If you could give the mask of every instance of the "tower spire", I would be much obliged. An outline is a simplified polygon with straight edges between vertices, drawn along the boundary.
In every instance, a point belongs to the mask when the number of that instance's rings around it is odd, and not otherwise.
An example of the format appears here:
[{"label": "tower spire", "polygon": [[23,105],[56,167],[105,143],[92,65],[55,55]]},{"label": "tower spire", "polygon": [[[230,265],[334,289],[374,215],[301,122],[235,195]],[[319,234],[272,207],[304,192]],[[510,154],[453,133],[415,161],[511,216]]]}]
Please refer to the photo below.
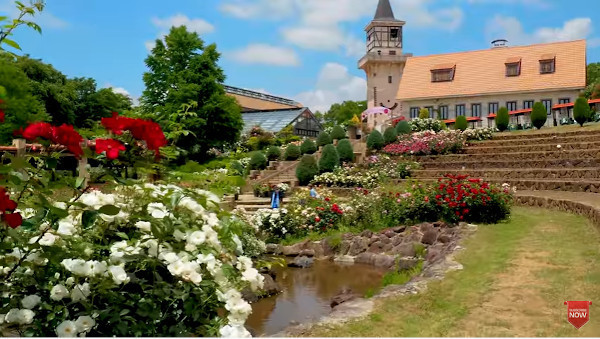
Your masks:
[{"label": "tower spire", "polygon": [[375,21],[388,20],[396,20],[390,3],[389,0],[379,0],[379,1],[374,19]]}]

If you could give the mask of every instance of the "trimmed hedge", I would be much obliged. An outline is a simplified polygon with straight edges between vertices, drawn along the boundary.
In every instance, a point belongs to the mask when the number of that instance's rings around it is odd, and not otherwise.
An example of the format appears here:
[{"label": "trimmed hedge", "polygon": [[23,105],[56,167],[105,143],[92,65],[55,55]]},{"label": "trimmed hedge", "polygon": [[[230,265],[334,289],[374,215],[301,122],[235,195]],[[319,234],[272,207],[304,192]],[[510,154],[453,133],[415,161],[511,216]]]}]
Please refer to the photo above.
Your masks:
[{"label": "trimmed hedge", "polygon": [[275,161],[281,158],[281,150],[280,148],[276,146],[271,146],[273,147],[269,147],[267,151],[267,157],[269,161]]},{"label": "trimmed hedge", "polygon": [[323,131],[318,135],[317,142],[317,146],[321,147],[333,143],[331,136],[327,133]]},{"label": "trimmed hedge", "polygon": [[287,146],[284,156],[284,160],[289,160],[291,161],[299,159],[301,155],[301,152],[299,147],[293,144],[291,144]]},{"label": "trimmed hedge", "polygon": [[539,129],[544,126],[547,120],[547,111],[545,106],[540,102],[536,102],[533,107],[530,117],[532,125],[538,129]]},{"label": "trimmed hedge", "polygon": [[580,125],[582,127],[589,117],[591,112],[588,102],[586,98],[580,97],[575,101],[574,108],[574,118]]},{"label": "trimmed hedge", "polygon": [[386,129],[383,136],[384,138],[385,145],[393,143],[397,141],[397,133],[395,128],[394,127],[390,127]]},{"label": "trimmed hedge", "polygon": [[317,147],[315,143],[310,139],[306,139],[301,145],[300,149],[302,154],[313,154],[317,151]]},{"label": "trimmed hedge", "polygon": [[505,107],[501,107],[497,113],[496,116],[495,120],[496,126],[500,132],[504,131],[508,128],[509,122],[509,118],[508,109]]},{"label": "trimmed hedge", "polygon": [[339,141],[337,146],[337,150],[339,157],[340,162],[353,162],[355,157],[353,147],[351,141],[347,139],[344,139]]},{"label": "trimmed hedge", "polygon": [[375,130],[368,135],[367,141],[367,145],[368,149],[373,150],[378,150],[382,149],[385,145],[384,139],[382,135],[379,131]]},{"label": "trimmed hedge", "polygon": [[397,135],[408,134],[410,134],[412,131],[409,121],[403,120],[396,125],[396,129]]},{"label": "trimmed hedge", "polygon": [[251,170],[263,170],[267,167],[268,161],[264,154],[261,152],[254,152],[251,157],[249,164],[249,166]]},{"label": "trimmed hedge", "polygon": [[329,172],[333,172],[334,169],[340,165],[340,159],[338,153],[334,145],[330,144],[324,146],[321,157],[319,160],[319,169],[320,173]]},{"label": "trimmed hedge", "polygon": [[419,113],[419,119],[426,119],[430,118],[429,114],[429,110],[425,108],[422,108]]},{"label": "trimmed hedge", "polygon": [[317,162],[314,156],[306,154],[302,158],[299,164],[296,169],[296,176],[302,186],[308,185],[314,178],[319,172]]},{"label": "trimmed hedge", "polygon": [[347,138],[346,133],[346,132],[341,126],[337,125],[335,126],[334,126],[332,131],[331,134],[331,138],[334,140],[340,140],[345,139]]},{"label": "trimmed hedge", "polygon": [[456,118],[455,125],[455,129],[458,130],[464,131],[465,130],[468,128],[468,124],[467,119],[465,116],[459,116]]}]

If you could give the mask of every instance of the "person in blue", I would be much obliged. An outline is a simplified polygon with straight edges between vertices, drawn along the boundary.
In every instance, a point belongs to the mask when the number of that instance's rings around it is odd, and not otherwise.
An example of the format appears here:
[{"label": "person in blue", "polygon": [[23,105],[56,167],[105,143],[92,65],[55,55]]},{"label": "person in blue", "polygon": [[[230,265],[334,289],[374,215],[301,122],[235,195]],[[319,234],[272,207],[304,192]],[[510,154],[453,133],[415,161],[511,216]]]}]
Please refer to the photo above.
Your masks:
[{"label": "person in blue", "polygon": [[274,187],[271,198],[271,208],[274,209],[279,209],[280,207],[280,192],[278,187]]},{"label": "person in blue", "polygon": [[318,198],[318,194],[314,186],[311,184],[310,186],[309,184],[310,192],[310,197],[313,198]]}]

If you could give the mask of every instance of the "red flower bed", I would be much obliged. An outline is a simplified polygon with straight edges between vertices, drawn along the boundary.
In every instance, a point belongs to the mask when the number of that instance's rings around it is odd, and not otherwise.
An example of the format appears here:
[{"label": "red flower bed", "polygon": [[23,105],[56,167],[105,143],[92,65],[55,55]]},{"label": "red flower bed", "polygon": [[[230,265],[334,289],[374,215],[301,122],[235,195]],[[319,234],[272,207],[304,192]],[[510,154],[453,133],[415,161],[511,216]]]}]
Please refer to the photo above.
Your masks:
[{"label": "red flower bed", "polygon": [[326,197],[323,201],[319,201],[319,205],[315,207],[316,217],[312,220],[309,221],[309,226],[312,226],[312,229],[323,232],[337,225],[337,224],[342,217],[344,213],[337,203],[333,203],[330,198]]},{"label": "red flower bed", "polygon": [[31,141],[40,138],[46,139],[56,144],[63,145],[79,159],[83,154],[83,150],[81,144],[83,139],[79,133],[74,130],[73,126],[64,124],[60,126],[53,126],[48,123],[40,122],[31,124],[25,128],[22,134],[24,138]]},{"label": "red flower bed", "polygon": [[161,128],[160,125],[152,121],[148,120],[118,116],[117,112],[113,112],[113,116],[109,118],[102,118],[101,123],[106,129],[120,136],[125,131],[129,131],[134,138],[145,141],[148,149],[155,151],[156,155],[159,156],[159,149],[167,145],[167,141]]},{"label": "red flower bed", "polygon": [[97,154],[101,154],[105,151],[107,158],[113,160],[118,158],[120,151],[125,151],[126,149],[124,145],[120,142],[116,140],[112,139],[95,139],[96,146],[95,144],[95,150]]},{"label": "red flower bed", "polygon": [[20,214],[13,212],[17,209],[17,204],[15,201],[11,200],[9,196],[4,187],[0,187],[0,211],[2,214],[2,221],[6,223],[10,227],[14,229],[18,227],[22,224],[22,218]]}]

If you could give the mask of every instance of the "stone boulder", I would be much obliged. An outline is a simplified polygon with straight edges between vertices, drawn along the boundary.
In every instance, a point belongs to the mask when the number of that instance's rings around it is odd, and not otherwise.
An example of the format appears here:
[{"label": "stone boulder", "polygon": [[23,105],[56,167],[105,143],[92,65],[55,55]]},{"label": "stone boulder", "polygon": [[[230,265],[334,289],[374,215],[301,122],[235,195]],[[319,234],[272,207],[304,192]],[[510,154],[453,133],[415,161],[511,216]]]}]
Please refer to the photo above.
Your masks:
[{"label": "stone boulder", "polygon": [[361,235],[359,236],[369,238],[372,236],[373,236],[373,232],[370,230],[365,230],[359,234]]},{"label": "stone boulder", "polygon": [[402,257],[413,257],[416,255],[415,246],[412,242],[407,242],[399,245],[393,248],[391,252],[392,254],[396,254],[401,256]]},{"label": "stone boulder", "polygon": [[392,238],[396,236],[396,232],[390,229],[387,230],[382,233],[387,237],[390,238]]},{"label": "stone boulder", "polygon": [[279,293],[283,290],[279,284],[275,281],[271,275],[267,275],[263,274],[264,280],[264,282],[262,290],[265,296],[271,296]]},{"label": "stone boulder", "polygon": [[450,236],[446,234],[439,235],[437,240],[442,243],[448,243],[452,240],[451,236]]},{"label": "stone boulder", "polygon": [[306,244],[306,242],[302,242],[293,245],[287,246],[283,246],[282,249],[282,254],[285,256],[298,256],[303,249],[305,248]]},{"label": "stone boulder", "polygon": [[355,256],[366,251],[369,247],[369,240],[366,238],[360,237],[356,237],[353,241],[349,249],[347,254],[351,256]]},{"label": "stone boulder", "polygon": [[401,258],[397,260],[397,267],[398,271],[401,271],[410,269],[414,267],[418,264],[419,260],[415,258]]},{"label": "stone boulder", "polygon": [[381,242],[379,241],[374,243],[368,248],[368,252],[375,253],[382,253],[383,251],[384,244]]},{"label": "stone boulder", "polygon": [[339,305],[346,302],[356,299],[359,296],[351,290],[353,289],[347,288],[343,288],[337,295],[332,298],[331,297],[330,306],[332,308],[334,308]]},{"label": "stone boulder", "polygon": [[362,264],[373,265],[375,261],[375,258],[376,254],[369,252],[366,252],[362,253],[357,256],[356,257],[354,262],[357,263]]},{"label": "stone boulder", "polygon": [[395,236],[390,240],[392,241],[392,245],[395,246],[399,245],[404,241],[404,237],[401,235],[399,234]]},{"label": "stone boulder", "polygon": [[301,256],[297,257],[292,261],[288,263],[288,267],[307,268],[311,267],[314,263],[314,259],[304,256]]},{"label": "stone boulder", "polygon": [[350,240],[343,240],[341,243],[339,250],[339,254],[342,255],[347,255],[350,248],[352,244],[352,241]]},{"label": "stone boulder", "polygon": [[388,269],[394,267],[395,263],[395,257],[393,256],[385,255],[381,254],[375,256],[374,266],[383,268]]},{"label": "stone boulder", "polygon": [[277,244],[266,244],[266,249],[265,253],[268,254],[281,254],[282,250],[281,251],[281,246]]},{"label": "stone boulder", "polygon": [[314,257],[315,255],[315,250],[311,249],[305,249],[300,251],[299,256],[304,257]]},{"label": "stone boulder", "polygon": [[436,240],[437,240],[438,234],[437,230],[431,228],[423,234],[421,241],[421,243],[431,245],[435,244]]}]

